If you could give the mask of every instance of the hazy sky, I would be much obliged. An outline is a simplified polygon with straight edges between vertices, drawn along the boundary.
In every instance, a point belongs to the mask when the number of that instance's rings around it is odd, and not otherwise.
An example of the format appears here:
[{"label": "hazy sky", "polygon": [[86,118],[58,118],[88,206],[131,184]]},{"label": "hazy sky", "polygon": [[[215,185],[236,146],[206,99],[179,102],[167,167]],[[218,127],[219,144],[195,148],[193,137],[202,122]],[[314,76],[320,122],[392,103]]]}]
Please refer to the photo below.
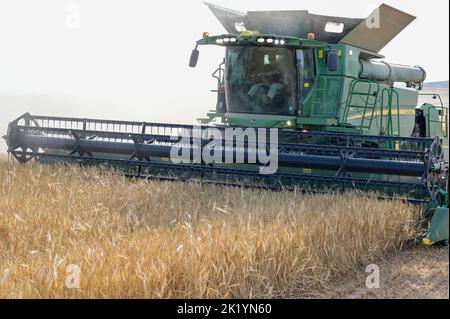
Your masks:
[{"label": "hazy sky", "polygon": [[[90,0],[1,0],[0,5],[0,92],[11,91],[39,93],[69,93],[107,96],[114,95],[149,96],[170,94],[174,89],[193,90],[198,94],[207,92],[210,71],[220,59],[221,49],[202,49],[199,70],[187,69],[187,61],[194,42],[203,32],[222,33],[222,28],[202,1]],[[427,71],[429,80],[447,80],[449,76],[449,33],[448,0],[401,0],[384,2],[419,17],[382,51],[390,62],[424,66]],[[243,11],[279,9],[308,9],[313,13],[358,17],[365,17],[375,7],[385,1],[369,1],[354,0],[331,1],[251,0],[246,1],[226,0],[217,0],[217,4]],[[75,27],[79,20],[79,29]]]},{"label": "hazy sky", "polygon": [[[18,100],[11,97],[6,104],[0,99],[0,134],[11,117],[29,109],[36,113],[48,112],[78,116],[94,116],[151,120],[182,121],[201,116],[214,106],[215,97],[210,91],[216,85],[210,75],[222,58],[223,49],[211,47],[201,49],[199,64],[196,69],[190,69],[187,65],[190,53],[196,40],[201,38],[202,32],[224,33],[222,27],[201,0],[148,1],[141,0],[0,0],[0,96],[15,96],[28,95],[29,99]],[[307,9],[312,13],[355,17],[365,17],[376,7],[383,2],[419,17],[382,51],[390,62],[412,65],[420,65],[426,69],[429,81],[449,80],[449,2],[445,0],[366,0],[320,0],[269,0],[218,0],[213,3],[241,11]],[[33,99],[29,95],[54,96],[54,101]],[[89,105],[88,99],[103,99],[104,101]],[[56,96],[72,96],[70,103]]]}]

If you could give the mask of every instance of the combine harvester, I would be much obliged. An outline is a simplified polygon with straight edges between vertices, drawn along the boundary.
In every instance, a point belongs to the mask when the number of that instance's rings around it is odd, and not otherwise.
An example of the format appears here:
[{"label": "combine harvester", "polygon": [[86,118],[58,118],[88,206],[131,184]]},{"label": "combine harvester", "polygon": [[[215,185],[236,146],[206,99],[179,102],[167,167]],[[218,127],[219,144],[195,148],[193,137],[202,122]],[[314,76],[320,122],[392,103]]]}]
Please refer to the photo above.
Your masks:
[{"label": "combine harvester", "polygon": [[[424,206],[431,227],[423,243],[428,245],[448,241],[448,151],[448,109],[444,105],[418,104],[419,94],[426,76],[422,68],[385,63],[379,51],[416,18],[410,15],[383,4],[367,19],[354,19],[311,14],[307,11],[263,11],[243,13],[207,4],[228,33],[214,37],[205,32],[192,53],[189,65],[195,68],[199,55],[198,46],[211,45],[225,47],[225,58],[213,75],[218,80],[216,109],[200,120],[200,129],[189,125],[42,116],[25,114],[10,123],[6,137],[9,152],[22,164],[34,159],[46,162],[61,161],[118,168],[131,176],[163,180],[200,181],[214,184],[288,190],[296,188],[309,192],[326,192],[353,189],[377,192],[382,197],[398,197]],[[264,162],[259,158],[254,164],[248,161],[255,145],[225,137],[220,140],[214,139],[214,150],[221,160],[209,164],[195,157],[211,145],[211,128],[222,131],[231,128],[277,128],[277,143],[269,142],[265,146],[278,152],[278,170],[273,174],[262,174],[259,169]],[[180,163],[171,160],[173,145],[182,145],[191,160]],[[244,157],[244,164],[224,164],[223,159],[230,154]],[[199,142],[198,131],[204,139]],[[396,83],[405,83],[401,89]]]}]

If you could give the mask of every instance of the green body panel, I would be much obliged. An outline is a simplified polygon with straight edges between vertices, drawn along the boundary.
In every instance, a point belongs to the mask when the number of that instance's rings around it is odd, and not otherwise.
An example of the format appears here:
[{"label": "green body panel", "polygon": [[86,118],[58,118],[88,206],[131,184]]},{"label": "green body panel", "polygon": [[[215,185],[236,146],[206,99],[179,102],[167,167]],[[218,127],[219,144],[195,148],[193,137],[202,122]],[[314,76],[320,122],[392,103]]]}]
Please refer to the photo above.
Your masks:
[{"label": "green body panel", "polygon": [[[367,127],[359,130],[364,134],[375,135],[379,135],[410,136],[414,128],[415,118],[415,110],[418,100],[418,92],[408,89],[396,88],[394,89],[399,98],[393,97],[391,106],[389,112],[389,86],[383,84],[379,84],[379,93],[377,97],[372,97],[369,103],[373,104],[373,108],[369,108],[364,115],[360,110],[355,110],[350,113],[345,123],[360,127],[362,123]],[[361,85],[356,87],[360,90],[363,86]],[[347,94],[346,99],[348,96],[348,89],[346,89]],[[364,103],[360,103],[361,107]],[[341,118],[342,122],[345,120]],[[369,127],[366,125],[370,123]]]},{"label": "green body panel", "polygon": [[436,208],[432,216],[430,224],[429,231],[425,240],[423,241],[427,244],[429,244],[441,242],[448,241],[449,237],[449,210],[448,206],[443,206]]},{"label": "green body panel", "polygon": [[329,71],[326,64],[326,48],[315,48],[315,55],[316,75],[313,88],[303,102],[299,115],[298,124],[326,126],[336,126],[340,124],[339,120],[340,116],[341,106],[346,100],[346,82],[348,83],[352,80],[358,77],[359,67],[359,50],[355,48],[345,45],[331,45],[330,47],[337,51],[339,59],[339,68],[335,71]]},{"label": "green body panel", "polygon": [[[339,44],[330,46],[339,53],[339,69],[335,71],[329,71],[325,62],[325,50],[321,48],[315,48],[316,70],[316,77],[314,86],[309,95],[304,101],[301,111],[297,120],[298,125],[319,126],[314,129],[322,131],[344,132],[375,135],[387,134],[386,124],[391,120],[391,135],[410,136],[414,127],[415,106],[417,106],[419,93],[415,90],[404,88],[394,88],[398,98],[398,103],[396,97],[391,102],[391,112],[387,112],[389,104],[389,91],[390,85],[380,82],[376,82],[359,78],[360,70],[360,58],[365,57],[372,57],[369,52],[347,45]],[[344,116],[348,102],[355,106],[364,107],[367,96],[350,96],[352,92],[367,92],[375,95],[369,97],[366,111],[354,107],[349,109],[347,116]],[[435,131],[434,136],[443,136],[441,132]]]},{"label": "green body panel", "polygon": [[426,103],[416,108],[422,111],[425,118],[426,124],[426,132],[427,136],[446,136],[446,126],[442,125],[444,124],[440,119],[440,110],[433,105],[428,103]]}]

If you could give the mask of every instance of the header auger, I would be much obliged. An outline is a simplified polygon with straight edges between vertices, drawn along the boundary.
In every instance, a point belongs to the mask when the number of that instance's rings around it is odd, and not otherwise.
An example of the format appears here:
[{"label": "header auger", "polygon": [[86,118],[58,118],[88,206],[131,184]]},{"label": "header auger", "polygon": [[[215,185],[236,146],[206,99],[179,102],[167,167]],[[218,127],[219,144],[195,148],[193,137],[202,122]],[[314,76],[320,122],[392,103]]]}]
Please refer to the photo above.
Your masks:
[{"label": "header auger", "polygon": [[[385,62],[378,52],[415,18],[384,4],[366,20],[315,15],[305,11],[267,11],[242,13],[208,4],[228,33],[214,37],[205,32],[192,53],[189,65],[195,67],[199,58],[199,46],[216,45],[225,47],[225,58],[213,76],[218,80],[216,109],[200,120],[200,126],[42,116],[25,114],[10,123],[6,137],[9,152],[22,164],[34,158],[46,162],[71,162],[120,168],[126,175],[151,179],[193,181],[224,185],[286,190],[298,189],[309,192],[332,192],[352,189],[375,192],[382,198],[398,197],[424,206],[430,221],[430,230],[423,243],[446,242],[448,238],[448,108],[443,105],[416,105],[427,73],[421,67],[397,65]],[[263,172],[269,163],[258,151],[262,149],[275,156],[278,168],[271,173]],[[215,160],[207,162],[201,155],[212,153]],[[174,161],[181,151],[185,156],[184,161]],[[398,81],[406,84],[404,89],[393,85]],[[226,160],[240,157],[240,162]]]}]

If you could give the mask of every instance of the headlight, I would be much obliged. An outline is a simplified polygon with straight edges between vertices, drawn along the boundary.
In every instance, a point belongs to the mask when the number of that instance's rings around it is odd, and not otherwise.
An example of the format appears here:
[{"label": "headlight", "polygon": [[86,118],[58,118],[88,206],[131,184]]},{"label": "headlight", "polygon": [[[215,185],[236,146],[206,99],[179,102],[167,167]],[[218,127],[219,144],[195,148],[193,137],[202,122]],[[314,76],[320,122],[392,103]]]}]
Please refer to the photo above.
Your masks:
[{"label": "headlight", "polygon": [[265,39],[263,38],[258,38],[257,41],[259,43],[264,43],[265,41]]},{"label": "headlight", "polygon": [[238,40],[236,38],[230,38],[230,42],[234,43]]},{"label": "headlight", "polygon": [[284,45],[285,44],[285,40],[281,39],[280,41],[280,45]]},{"label": "headlight", "polygon": [[271,44],[272,43],[275,41],[271,38],[267,38],[269,39],[266,39],[266,42]]},{"label": "headlight", "polygon": [[230,42],[230,38],[223,38],[223,42],[226,43]]}]

